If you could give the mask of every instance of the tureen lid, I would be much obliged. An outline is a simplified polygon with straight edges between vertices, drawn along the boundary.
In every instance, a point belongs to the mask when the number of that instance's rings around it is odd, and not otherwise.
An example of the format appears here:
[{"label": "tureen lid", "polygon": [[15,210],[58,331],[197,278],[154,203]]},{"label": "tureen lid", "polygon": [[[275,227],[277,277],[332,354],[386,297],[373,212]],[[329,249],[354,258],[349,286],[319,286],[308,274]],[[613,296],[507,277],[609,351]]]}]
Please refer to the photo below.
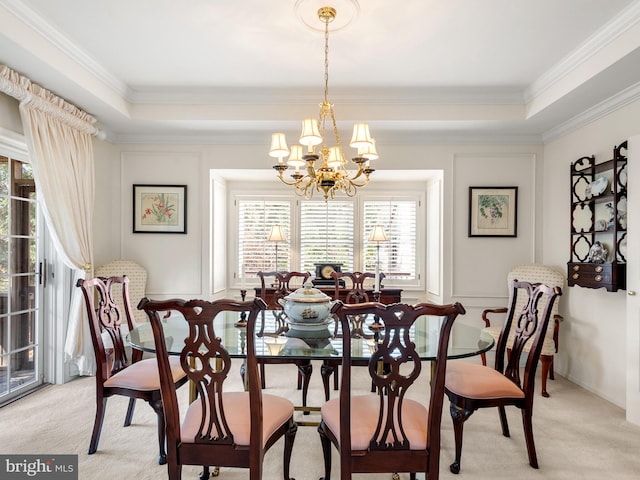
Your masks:
[{"label": "tureen lid", "polygon": [[288,301],[307,303],[316,303],[327,302],[331,300],[331,297],[330,297],[318,289],[313,287],[310,285],[304,285],[303,287],[296,290],[290,294],[283,298]]}]

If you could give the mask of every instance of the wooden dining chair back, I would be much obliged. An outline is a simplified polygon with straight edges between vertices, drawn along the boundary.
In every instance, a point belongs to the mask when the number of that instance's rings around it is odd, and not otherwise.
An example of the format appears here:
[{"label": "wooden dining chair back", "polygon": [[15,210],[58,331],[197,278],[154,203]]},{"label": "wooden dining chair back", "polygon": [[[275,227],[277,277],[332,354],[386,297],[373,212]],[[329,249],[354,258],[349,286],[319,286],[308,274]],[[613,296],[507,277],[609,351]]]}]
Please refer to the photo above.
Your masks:
[{"label": "wooden dining chair back", "polygon": [[[261,298],[243,302],[226,299],[213,301],[176,299],[164,301],[155,301],[144,298],[139,305],[147,314],[151,323],[155,343],[167,429],[167,461],[170,480],[180,480],[183,465],[194,465],[249,468],[249,478],[253,480],[261,479],[264,453],[284,436],[284,479],[289,480],[289,464],[297,427],[293,418],[294,408],[289,399],[262,393],[255,351],[255,329],[258,313],[267,306]],[[188,325],[188,335],[178,359],[181,369],[195,386],[197,399],[187,407],[179,403],[171,376],[172,366],[169,359],[163,328],[162,318],[168,313],[183,316]],[[234,328],[241,313],[248,314],[246,328],[247,353],[245,366],[247,383],[246,391],[226,391],[226,381],[231,368],[231,358],[214,327],[214,319],[223,314],[223,328]],[[181,413],[181,405],[185,411]]]},{"label": "wooden dining chair back", "polygon": [[[289,328],[287,318],[279,301],[297,289],[302,287],[310,278],[311,272],[283,271],[274,271],[268,272],[258,271],[257,275],[261,281],[260,296],[266,303],[275,323],[274,327],[269,329],[265,332],[267,313],[263,311],[260,316],[260,325],[257,336],[277,336],[287,332]],[[260,359],[259,363],[261,374],[262,388],[266,388],[266,381],[265,364],[296,364],[298,370],[297,389],[302,391],[302,405],[306,408],[309,383],[312,372],[312,363],[308,360],[297,360],[274,357]],[[267,290],[269,279],[271,279],[274,290],[273,294],[269,296]]]},{"label": "wooden dining chair back", "polygon": [[[375,300],[367,291],[366,282],[375,282],[375,273],[369,272],[341,272],[333,271],[331,274],[335,282],[334,299],[338,299],[341,297],[340,293],[344,291],[344,298],[343,303],[349,304],[364,303]],[[325,394],[325,400],[329,400],[330,396],[330,379],[333,374],[334,382],[333,386],[334,390],[338,390],[339,386],[339,378],[338,373],[341,360],[337,359],[323,361],[321,372]],[[365,331],[364,320],[367,316],[351,316],[351,331],[352,337],[373,338],[374,333]],[[334,332],[334,336],[338,337],[341,335],[339,329],[339,322],[336,321]],[[379,273],[380,283],[385,277],[385,273]],[[357,365],[366,365],[366,363],[356,362]],[[372,383],[372,392],[375,391]]]},{"label": "wooden dining chair back", "polygon": [[[331,274],[335,282],[335,286],[334,299],[340,299],[340,291],[346,291],[343,302],[348,304],[363,303],[375,300],[367,291],[365,284],[368,280],[372,284],[370,290],[373,286],[373,282],[375,282],[375,273],[369,272],[338,272],[334,271]],[[380,273],[380,283],[385,277],[384,273]]]},{"label": "wooden dining chair back", "polygon": [[[267,308],[270,310],[281,310],[282,306],[278,302],[279,299],[283,298],[304,285],[310,279],[311,272],[283,271],[272,271],[268,272],[258,271],[257,275],[260,279],[261,284],[260,291],[260,297],[267,302]],[[267,293],[269,278],[275,291],[270,297]]]},{"label": "wooden dining chair back", "polygon": [[[550,323],[555,301],[562,293],[560,287],[520,282],[515,278],[511,284],[510,298],[507,316],[496,346],[495,368],[466,362],[451,362],[446,378],[445,391],[450,400],[455,440],[455,459],[449,469],[454,473],[459,473],[464,422],[479,408],[498,407],[503,436],[510,437],[505,408],[507,406],[513,406],[521,410],[526,444],[531,467],[538,468],[532,425],[532,420],[536,370],[545,336]],[[524,368],[524,373],[521,377],[521,358],[529,341],[531,341]],[[522,294],[527,299],[523,306],[519,308],[518,299]],[[513,342],[509,340],[510,332],[513,332]],[[510,355],[506,355],[507,347],[511,350]]]},{"label": "wooden dining chair back", "polygon": [[[141,399],[149,403],[157,415],[159,450],[158,462],[163,465],[166,461],[165,444],[165,425],[161,399],[159,374],[156,362],[153,358],[142,360],[142,352],[134,349],[129,360],[123,336],[123,330],[130,331],[136,326],[129,297],[129,278],[125,276],[113,276],[108,278],[99,277],[78,280],[77,287],[81,288],[84,297],[89,326],[97,367],[96,376],[96,410],[93,429],[88,453],[92,454],[97,451],[108,398],[114,395],[121,395],[130,398],[125,418],[124,427],[129,426],[132,420],[136,399]],[[171,381],[177,386],[186,383],[186,374],[176,371]],[[115,299],[114,292],[117,288],[121,293],[121,298]]]},{"label": "wooden dining chair back", "polygon": [[[455,318],[466,311],[459,303],[441,306],[423,303],[414,306],[400,303],[389,305],[371,302],[352,305],[338,304],[333,308],[343,327],[343,371],[339,398],[326,402],[321,410],[321,422],[318,429],[323,450],[325,466],[324,480],[330,480],[332,443],[340,453],[340,479],[350,479],[353,473],[380,473],[409,472],[414,480],[417,472],[422,472],[428,480],[438,479],[441,436],[440,432],[449,337]],[[350,320],[351,315],[377,315],[384,327],[369,361],[368,373],[376,386],[376,394],[357,394],[352,390],[351,345]],[[434,369],[424,368],[411,336],[412,327],[416,319],[424,315],[440,317],[441,323],[438,341],[438,351]],[[420,392],[409,396],[421,374],[429,375],[432,370],[430,394],[425,391],[419,402]],[[389,370],[381,371],[378,367],[381,362],[389,365]]]}]

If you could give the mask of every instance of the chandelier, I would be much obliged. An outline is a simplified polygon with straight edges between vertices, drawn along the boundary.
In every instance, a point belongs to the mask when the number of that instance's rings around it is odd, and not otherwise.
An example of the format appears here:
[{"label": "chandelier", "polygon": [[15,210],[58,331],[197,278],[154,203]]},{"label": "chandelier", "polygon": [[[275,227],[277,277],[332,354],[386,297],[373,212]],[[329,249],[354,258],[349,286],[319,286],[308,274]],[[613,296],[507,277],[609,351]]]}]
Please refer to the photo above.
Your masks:
[{"label": "chandelier", "polygon": [[[288,185],[294,185],[296,194],[309,199],[316,192],[323,192],[325,201],[335,198],[336,192],[342,192],[350,197],[355,195],[358,187],[364,187],[369,181],[369,176],[375,170],[370,167],[370,161],[378,158],[374,139],[370,137],[368,123],[358,123],[354,125],[350,146],[357,149],[357,154],[352,160],[358,169],[352,174],[346,169],[347,165],[342,148],[334,114],[334,107],[328,98],[328,82],[329,24],[336,19],[336,9],[328,5],[319,9],[317,13],[319,20],[324,23],[325,48],[324,53],[324,99],[320,106],[319,118],[305,118],[302,123],[302,130],[299,141],[301,145],[293,145],[289,151],[284,133],[273,133],[269,155],[278,158],[278,162],[273,166],[282,182]],[[330,120],[336,145],[328,147],[326,137],[326,124]],[[283,175],[290,167],[296,168],[289,181]],[[317,145],[320,151],[314,150]],[[283,159],[288,156],[286,163]],[[307,147],[306,152],[303,147]]]}]

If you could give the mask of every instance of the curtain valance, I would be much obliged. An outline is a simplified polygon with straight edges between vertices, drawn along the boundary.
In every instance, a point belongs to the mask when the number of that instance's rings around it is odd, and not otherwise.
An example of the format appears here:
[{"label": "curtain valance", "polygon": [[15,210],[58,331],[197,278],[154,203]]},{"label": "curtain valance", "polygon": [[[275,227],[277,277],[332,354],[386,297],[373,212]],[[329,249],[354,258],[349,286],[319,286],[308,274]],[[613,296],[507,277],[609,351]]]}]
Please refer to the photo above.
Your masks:
[{"label": "curtain valance", "polygon": [[30,103],[31,108],[37,109],[79,131],[93,135],[101,135],[100,130],[94,125],[97,119],[41,86],[32,82],[31,80],[5,65],[0,65],[0,91],[22,102]]}]

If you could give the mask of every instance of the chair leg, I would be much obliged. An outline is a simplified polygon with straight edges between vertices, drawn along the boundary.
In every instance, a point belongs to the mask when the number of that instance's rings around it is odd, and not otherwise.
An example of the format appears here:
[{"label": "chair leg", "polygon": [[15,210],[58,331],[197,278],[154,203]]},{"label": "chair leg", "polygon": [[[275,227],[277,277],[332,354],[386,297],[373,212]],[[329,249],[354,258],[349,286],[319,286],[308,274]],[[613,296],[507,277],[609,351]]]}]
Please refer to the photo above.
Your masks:
[{"label": "chair leg", "polygon": [[487,365],[486,360],[486,355],[485,353],[481,353],[480,355],[481,357],[481,361],[483,366],[485,366]]},{"label": "chair leg", "polygon": [[104,414],[106,409],[107,398],[100,395],[97,400],[96,405],[96,410],[94,422],[94,426],[90,442],[90,446],[88,452],[89,455],[94,454],[97,450],[104,418]]},{"label": "chair leg", "polygon": [[321,422],[318,428],[321,444],[323,452],[323,456],[325,469],[325,476],[319,480],[330,480],[331,470],[331,443],[324,430],[325,426],[323,422]]},{"label": "chair leg", "polygon": [[330,378],[332,374],[336,373],[336,380],[337,378],[337,370],[336,366],[329,361],[325,360],[322,365],[321,369],[321,373],[322,379],[325,395],[325,399],[327,402],[330,398],[330,388],[329,384],[330,382]]},{"label": "chair leg", "polygon": [[463,434],[463,424],[471,415],[473,411],[463,409],[451,403],[450,411],[453,423],[455,444],[455,457],[454,461],[450,466],[450,471],[454,474],[458,474],[460,470],[461,454]]},{"label": "chair leg", "polygon": [[124,424],[125,427],[130,426],[134,412],[136,399],[132,397],[133,398],[130,398]]},{"label": "chair leg", "polygon": [[290,477],[290,463],[292,451],[293,446],[298,427],[296,422],[291,418],[289,422],[288,428],[285,434],[284,445],[283,467],[284,473],[284,480],[292,480]]},{"label": "chair leg", "polygon": [[505,407],[503,406],[497,406],[498,409],[501,426],[503,434],[503,436],[508,437],[510,437],[510,434],[508,424]]},{"label": "chair leg", "polygon": [[264,363],[260,363],[259,365],[260,369],[261,384],[261,388],[264,389],[266,388],[265,371],[265,367]]},{"label": "chair leg", "polygon": [[165,446],[166,441],[166,437],[165,420],[164,416],[162,400],[158,399],[159,400],[149,400],[149,404],[153,409],[157,415],[158,433],[159,449],[158,464],[163,465],[167,463],[166,451]]},{"label": "chair leg", "polygon": [[532,411],[527,408],[523,408],[522,411],[523,425],[527,449],[528,453],[529,461],[531,467],[536,469],[538,468],[538,464],[534,441],[532,423]]},{"label": "chair leg", "polygon": [[168,476],[169,480],[181,480],[182,469],[182,465],[178,464],[173,464],[175,465],[170,465],[168,468]]},{"label": "chair leg", "polygon": [[553,363],[553,355],[541,355],[540,359],[542,366],[541,375],[542,389],[541,393],[543,397],[548,397],[550,396],[547,391],[547,379],[549,376]]}]

